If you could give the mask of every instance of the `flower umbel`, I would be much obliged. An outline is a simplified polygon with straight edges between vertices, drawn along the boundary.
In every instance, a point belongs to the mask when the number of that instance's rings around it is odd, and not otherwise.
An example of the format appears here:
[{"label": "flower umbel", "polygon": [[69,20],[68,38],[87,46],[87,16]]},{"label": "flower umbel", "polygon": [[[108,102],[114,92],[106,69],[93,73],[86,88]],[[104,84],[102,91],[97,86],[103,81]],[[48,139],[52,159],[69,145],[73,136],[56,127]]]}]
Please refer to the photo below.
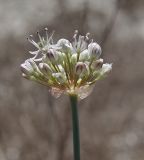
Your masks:
[{"label": "flower umbel", "polygon": [[41,36],[38,31],[39,42],[35,42],[32,35],[27,39],[38,49],[35,51],[30,51],[30,54],[35,55],[31,58],[26,60],[21,66],[22,73],[23,77],[28,78],[26,79],[32,80],[49,87],[50,91],[54,96],[59,97],[63,93],[74,94],[78,95],[78,97],[82,99],[88,96],[91,92],[93,88],[96,81],[102,78],[110,72],[112,68],[112,64],[103,64],[103,59],[99,58],[101,54],[101,47],[95,42],[89,38],[89,32],[84,36],[78,35],[78,31],[75,31],[72,43],[66,39],[60,39],[57,43],[53,43],[53,39],[52,38],[53,34],[49,37],[47,28],[45,29],[46,37]]}]

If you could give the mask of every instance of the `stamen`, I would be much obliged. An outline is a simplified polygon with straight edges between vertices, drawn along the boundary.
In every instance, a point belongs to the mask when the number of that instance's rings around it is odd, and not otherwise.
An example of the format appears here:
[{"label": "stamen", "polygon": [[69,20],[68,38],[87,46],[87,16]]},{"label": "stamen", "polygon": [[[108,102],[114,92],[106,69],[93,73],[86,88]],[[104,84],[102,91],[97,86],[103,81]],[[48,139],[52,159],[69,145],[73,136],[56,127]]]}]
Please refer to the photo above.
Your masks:
[{"label": "stamen", "polygon": [[77,38],[78,34],[78,30],[76,30],[74,31],[73,40],[73,46],[75,49],[76,50],[77,49],[77,45],[78,41]]},{"label": "stamen", "polygon": [[33,35],[29,35],[30,38],[33,38]]},{"label": "stamen", "polygon": [[41,44],[44,45],[41,35],[40,36],[39,31],[37,31],[37,34],[39,38]]},{"label": "stamen", "polygon": [[77,46],[77,34],[74,34],[73,37],[73,46],[76,50]]},{"label": "stamen", "polygon": [[80,35],[78,39],[78,42],[77,49],[80,49],[81,51],[81,46],[84,40],[84,36],[82,36]]},{"label": "stamen", "polygon": [[86,35],[85,40],[88,44],[90,39],[89,38],[89,37],[88,38]]},{"label": "stamen", "polygon": [[85,37],[85,40],[88,44],[90,40],[89,35],[90,37],[90,33],[88,32]]},{"label": "stamen", "polygon": [[43,30],[48,31],[48,28],[47,27]]},{"label": "stamen", "polygon": [[39,49],[39,45],[32,39],[33,37],[33,35],[31,35],[26,39],[31,43],[35,46],[35,47]]},{"label": "stamen", "polygon": [[86,32],[86,37],[89,37],[90,35],[89,31],[87,34]]},{"label": "stamen", "polygon": [[74,34],[73,37],[73,39],[76,43],[77,39],[77,34]]},{"label": "stamen", "polygon": [[81,41],[83,41],[84,40],[84,36],[81,36]]},{"label": "stamen", "polygon": [[79,35],[78,40],[79,43],[81,40],[81,35]]},{"label": "stamen", "polygon": [[39,59],[32,59],[36,62],[41,62],[42,60],[42,58],[37,58]]},{"label": "stamen", "polygon": [[47,44],[51,43],[52,45],[53,43],[53,39],[52,38],[55,32],[54,30],[48,40]]},{"label": "stamen", "polygon": [[39,52],[37,51],[29,51],[30,54],[35,55]]},{"label": "stamen", "polygon": [[75,34],[77,35],[78,34],[78,30],[75,30],[74,33]]},{"label": "stamen", "polygon": [[84,36],[81,36],[81,43],[80,47],[81,51],[85,50],[87,47],[87,43]]},{"label": "stamen", "polygon": [[46,37],[46,41],[47,43],[49,38],[48,37],[48,28],[45,28]]}]

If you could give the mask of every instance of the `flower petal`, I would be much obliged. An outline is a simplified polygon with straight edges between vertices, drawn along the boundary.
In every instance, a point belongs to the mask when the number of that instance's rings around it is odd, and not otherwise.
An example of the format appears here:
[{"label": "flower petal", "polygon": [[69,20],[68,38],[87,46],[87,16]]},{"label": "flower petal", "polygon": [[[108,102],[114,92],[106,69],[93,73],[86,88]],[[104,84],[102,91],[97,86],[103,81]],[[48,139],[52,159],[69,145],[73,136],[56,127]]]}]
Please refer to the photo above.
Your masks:
[{"label": "flower petal", "polygon": [[82,99],[83,99],[90,95],[93,90],[94,86],[95,85],[87,85],[83,86],[77,89],[76,92],[77,93],[79,98]]}]

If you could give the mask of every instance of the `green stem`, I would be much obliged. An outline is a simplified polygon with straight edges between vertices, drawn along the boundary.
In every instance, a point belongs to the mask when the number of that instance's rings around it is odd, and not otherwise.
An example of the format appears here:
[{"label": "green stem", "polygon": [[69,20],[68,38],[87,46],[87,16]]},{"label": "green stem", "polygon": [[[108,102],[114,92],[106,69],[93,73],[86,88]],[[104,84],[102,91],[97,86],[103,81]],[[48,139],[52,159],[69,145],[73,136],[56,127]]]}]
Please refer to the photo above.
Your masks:
[{"label": "green stem", "polygon": [[72,94],[71,93],[70,98],[72,113],[72,117],[73,133],[73,148],[74,156],[74,160],[80,160],[80,144],[79,129],[79,125],[78,112],[77,99],[77,95]]}]

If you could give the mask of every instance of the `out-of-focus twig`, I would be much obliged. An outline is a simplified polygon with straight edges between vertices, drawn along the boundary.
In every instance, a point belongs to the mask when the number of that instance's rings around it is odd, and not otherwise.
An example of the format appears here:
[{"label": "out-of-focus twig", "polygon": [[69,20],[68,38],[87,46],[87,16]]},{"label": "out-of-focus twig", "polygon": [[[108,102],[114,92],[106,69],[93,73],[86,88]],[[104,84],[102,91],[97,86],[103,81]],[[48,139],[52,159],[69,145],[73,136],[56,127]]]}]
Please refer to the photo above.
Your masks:
[{"label": "out-of-focus twig", "polygon": [[82,13],[82,15],[80,21],[81,21],[80,30],[82,33],[83,35],[87,29],[87,19],[89,12],[89,2],[87,1],[84,2],[84,7]]},{"label": "out-of-focus twig", "polygon": [[60,14],[61,16],[67,13],[66,2],[65,0],[57,0],[58,4],[59,4]]},{"label": "out-of-focus twig", "polygon": [[[109,22],[105,28],[103,32],[101,38],[102,36],[101,41],[101,46],[103,49],[104,52],[104,48],[107,40],[108,40],[109,36],[110,35],[115,24],[116,20],[118,16],[118,14],[122,6],[122,4],[121,0],[117,0],[116,2],[115,9]],[[123,0],[123,4],[124,2],[125,1],[127,0]]]}]

